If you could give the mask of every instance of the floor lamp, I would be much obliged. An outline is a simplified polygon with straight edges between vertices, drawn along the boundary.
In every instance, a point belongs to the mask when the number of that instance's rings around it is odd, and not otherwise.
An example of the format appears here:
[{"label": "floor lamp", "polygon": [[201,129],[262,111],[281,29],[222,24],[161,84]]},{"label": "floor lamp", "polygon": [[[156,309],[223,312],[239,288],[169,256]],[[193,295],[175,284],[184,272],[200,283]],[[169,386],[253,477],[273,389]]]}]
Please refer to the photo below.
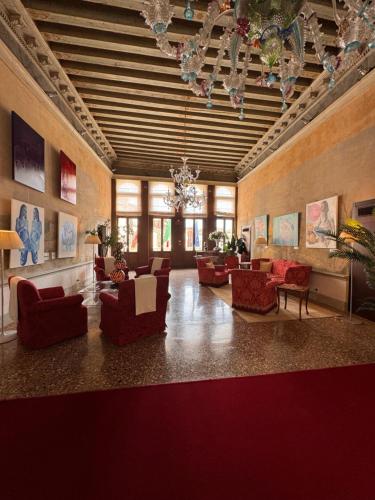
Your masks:
[{"label": "floor lamp", "polygon": [[1,323],[0,344],[6,343],[15,339],[17,334],[18,333],[14,330],[4,332],[4,250],[19,249],[25,248],[17,232],[13,231],[0,230],[0,241],[1,263]]},{"label": "floor lamp", "polygon": [[[350,280],[349,303],[349,322],[353,324],[362,324],[362,321],[357,319],[353,320],[352,316],[353,300],[353,260],[350,260]],[[352,249],[354,247],[353,246],[356,241],[350,234],[342,230],[339,236],[345,243],[345,244],[350,245]]]},{"label": "floor lamp", "polygon": [[96,305],[95,298],[96,289],[95,288],[95,269],[94,271],[95,263],[95,245],[101,244],[101,241],[98,235],[90,234],[88,234],[85,239],[84,243],[92,246],[93,263],[92,278],[93,296],[91,301],[89,300],[84,301],[85,305]]}]

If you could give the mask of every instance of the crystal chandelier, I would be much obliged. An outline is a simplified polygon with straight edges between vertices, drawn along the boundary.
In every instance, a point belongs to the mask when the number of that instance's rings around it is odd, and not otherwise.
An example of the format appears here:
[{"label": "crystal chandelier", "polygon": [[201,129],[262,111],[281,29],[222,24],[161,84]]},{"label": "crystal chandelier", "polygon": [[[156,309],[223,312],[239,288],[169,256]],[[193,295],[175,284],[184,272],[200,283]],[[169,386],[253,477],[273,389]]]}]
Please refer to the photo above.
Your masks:
[{"label": "crystal chandelier", "polygon": [[[287,108],[287,100],[293,96],[296,80],[303,70],[306,38],[312,41],[318,60],[329,75],[329,89],[335,86],[335,73],[339,67],[350,65],[356,53],[361,53],[367,46],[370,50],[375,48],[375,0],[341,0],[345,13],[340,17],[337,11],[336,0],[332,0],[333,17],[337,26],[338,44],[343,50],[339,56],[332,55],[326,49],[317,16],[307,0],[213,0],[208,5],[206,17],[200,30],[193,36],[173,45],[169,42],[167,30],[172,20],[174,8],[170,5],[169,0],[150,0],[145,2],[142,14],[155,37],[158,46],[164,55],[175,58],[180,62],[181,76],[195,95],[207,98],[207,108],[213,108],[212,94],[224,60],[227,56],[230,62],[230,73],[222,78],[224,87],[228,93],[233,107],[240,109],[239,119],[244,120],[245,88],[252,54],[258,54],[262,63],[262,70],[255,82],[258,86],[273,87],[278,80],[280,85],[283,113]],[[204,77],[202,73],[214,26],[223,25],[223,33],[220,38],[216,60],[211,73]],[[188,21],[194,19],[193,0],[186,0],[184,16]]]},{"label": "crystal chandelier", "polygon": [[201,208],[206,201],[204,194],[199,194],[193,183],[198,179],[200,172],[199,168],[193,173],[187,163],[189,157],[183,156],[181,157],[183,164],[177,171],[172,166],[169,170],[172,179],[175,184],[175,194],[171,194],[169,190],[167,195],[164,199],[164,203],[169,207],[174,208],[178,211],[181,208],[188,207],[197,208]]}]

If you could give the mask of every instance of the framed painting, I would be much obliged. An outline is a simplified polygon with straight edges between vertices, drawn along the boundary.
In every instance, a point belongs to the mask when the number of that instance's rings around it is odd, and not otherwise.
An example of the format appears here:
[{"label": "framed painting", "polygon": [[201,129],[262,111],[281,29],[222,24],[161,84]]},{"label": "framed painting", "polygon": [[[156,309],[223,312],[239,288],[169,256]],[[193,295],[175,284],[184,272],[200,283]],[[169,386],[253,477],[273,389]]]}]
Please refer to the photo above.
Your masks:
[{"label": "framed painting", "polygon": [[44,208],[16,200],[12,199],[11,204],[11,229],[17,232],[25,248],[18,250],[11,250],[10,257],[10,268],[21,267],[40,264],[44,262]]},{"label": "framed painting", "polygon": [[76,170],[76,166],[63,151],[60,151],[60,175],[61,179],[60,190],[60,197],[64,200],[75,205],[77,201],[77,189]]},{"label": "framed painting", "polygon": [[268,243],[268,216],[266,215],[261,215],[263,216],[259,216],[255,217],[254,222],[254,229],[255,233],[254,237],[256,241],[258,237],[264,237]]},{"label": "framed painting", "polygon": [[58,217],[58,258],[62,258],[75,257],[77,253],[77,217],[61,212],[59,212]]},{"label": "framed painting", "polygon": [[337,246],[336,242],[329,239],[323,234],[320,233],[321,230],[327,231],[331,231],[336,233],[338,221],[338,196],[333,196],[322,200],[310,203],[306,205],[306,248],[321,248],[325,249],[336,248]]},{"label": "framed painting", "polygon": [[273,245],[286,246],[297,247],[299,242],[299,212],[273,217],[273,226],[272,243]]},{"label": "framed painting", "polygon": [[14,112],[12,112],[12,153],[13,175],[14,180],[34,189],[43,192],[45,191],[45,176],[44,153],[44,139],[36,132],[19,116]]}]

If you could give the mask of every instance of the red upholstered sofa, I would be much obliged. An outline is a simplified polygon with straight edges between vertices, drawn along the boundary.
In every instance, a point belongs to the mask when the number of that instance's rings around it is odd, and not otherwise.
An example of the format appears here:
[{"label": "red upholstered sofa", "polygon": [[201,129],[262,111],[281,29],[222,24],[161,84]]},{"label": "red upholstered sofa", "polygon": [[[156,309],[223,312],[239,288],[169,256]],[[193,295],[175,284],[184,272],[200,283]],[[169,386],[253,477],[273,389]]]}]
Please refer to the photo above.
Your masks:
[{"label": "red upholstered sofa", "polygon": [[232,282],[232,306],[235,308],[265,314],[271,310],[276,306],[277,302],[276,286],[275,283],[269,280],[265,272],[240,269],[242,270],[234,270],[231,272]]},{"label": "red upholstered sofa", "polygon": [[135,287],[134,280],[129,280],[120,284],[119,289],[118,296],[103,292],[99,295],[102,302],[100,327],[104,334],[116,345],[123,345],[136,340],[142,337],[160,333],[164,333],[166,326],[165,318],[168,301],[170,297],[168,290],[169,279],[168,276],[157,276],[157,308],[155,312],[141,314],[136,317],[135,300]]},{"label": "red upholstered sofa", "polygon": [[267,278],[272,281],[275,285],[284,283],[295,284],[301,286],[308,286],[312,268],[311,266],[303,265],[296,261],[292,261],[281,259],[272,260],[263,258],[264,259],[251,259],[252,266],[252,270],[260,270],[260,261],[267,262],[272,262],[272,267],[270,273],[267,273]]},{"label": "red upholstered sofa", "polygon": [[215,287],[219,287],[223,285],[228,284],[229,280],[228,278],[229,274],[224,265],[216,265],[213,267],[208,267],[207,264],[212,264],[211,258],[206,257],[201,258],[197,258],[196,261],[198,270],[199,282],[202,285],[206,285]]},{"label": "red upholstered sofa", "polygon": [[[95,257],[95,265],[94,270],[96,274],[96,280],[99,281],[110,281],[110,276],[105,274],[105,264],[104,257]],[[127,266],[124,270],[123,268],[123,270],[125,274],[127,280],[128,278],[129,269]]]},{"label": "red upholstered sofa", "polygon": [[[27,347],[34,349],[43,348],[57,343],[67,339],[86,334],[87,332],[87,308],[82,305],[83,300],[83,296],[79,294],[70,296],[66,296],[62,287],[56,287],[40,289],[38,290],[32,282],[28,280],[23,280],[18,282],[17,288],[18,306],[18,320],[17,331],[20,342]],[[8,278],[10,283],[11,277]]]},{"label": "red upholstered sofa", "polygon": [[[170,263],[170,259],[168,258],[163,258],[163,261],[160,269],[154,272],[155,277],[156,276],[169,276],[169,274],[171,270]],[[141,276],[139,275],[150,274],[151,272],[152,264],[154,259],[152,256],[149,260],[149,264],[146,266],[142,266],[135,268],[136,276],[137,277]]]}]

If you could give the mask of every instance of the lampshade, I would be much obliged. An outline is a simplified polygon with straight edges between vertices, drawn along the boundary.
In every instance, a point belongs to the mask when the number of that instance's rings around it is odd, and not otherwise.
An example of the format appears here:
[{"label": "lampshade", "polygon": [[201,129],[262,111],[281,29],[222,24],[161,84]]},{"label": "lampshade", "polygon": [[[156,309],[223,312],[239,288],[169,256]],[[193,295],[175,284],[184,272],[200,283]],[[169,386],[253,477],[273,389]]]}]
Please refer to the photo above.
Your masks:
[{"label": "lampshade", "polygon": [[15,249],[20,249],[24,247],[23,243],[20,238],[17,232],[13,231],[5,230],[0,230],[0,249],[6,249],[4,250]]},{"label": "lampshade", "polygon": [[341,231],[339,235],[340,238],[344,240],[346,244],[356,243],[356,239],[350,234],[345,231]]},{"label": "lampshade", "polygon": [[258,236],[260,237],[256,238],[255,243],[257,245],[267,245],[267,240],[262,236]]},{"label": "lampshade", "polygon": [[95,245],[96,244],[100,244],[102,243],[98,235],[96,235],[88,234],[85,239],[84,243],[87,244],[91,244]]}]

